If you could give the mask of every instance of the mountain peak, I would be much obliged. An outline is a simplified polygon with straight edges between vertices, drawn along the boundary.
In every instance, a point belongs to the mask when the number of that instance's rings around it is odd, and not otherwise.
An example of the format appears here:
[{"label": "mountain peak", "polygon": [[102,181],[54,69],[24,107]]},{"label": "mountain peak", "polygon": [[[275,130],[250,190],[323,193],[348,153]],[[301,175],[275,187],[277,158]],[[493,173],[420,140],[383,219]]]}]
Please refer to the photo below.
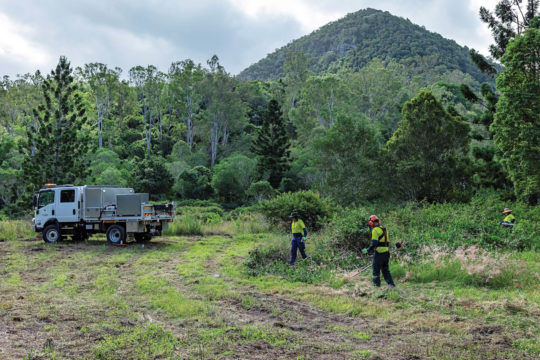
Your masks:
[{"label": "mountain peak", "polygon": [[333,73],[344,67],[357,71],[375,57],[386,63],[394,59],[413,67],[426,63],[433,67],[440,67],[440,72],[456,70],[471,74],[478,82],[490,81],[489,77],[479,71],[469,57],[469,49],[426,29],[422,26],[414,24],[408,19],[402,18],[385,11],[368,8],[347,15],[340,19],[327,24],[307,35],[293,41],[270,54],[241,72],[238,77],[244,80],[270,80],[283,77],[283,66],[286,53],[290,51],[302,51],[310,56],[309,69],[316,74]]}]

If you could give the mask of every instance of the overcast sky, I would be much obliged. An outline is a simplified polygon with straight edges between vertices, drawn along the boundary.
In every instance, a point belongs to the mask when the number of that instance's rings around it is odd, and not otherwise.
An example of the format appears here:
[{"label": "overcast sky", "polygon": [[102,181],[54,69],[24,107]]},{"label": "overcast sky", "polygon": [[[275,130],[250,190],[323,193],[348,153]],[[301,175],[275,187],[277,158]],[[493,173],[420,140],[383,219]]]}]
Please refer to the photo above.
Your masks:
[{"label": "overcast sky", "polygon": [[55,66],[60,55],[66,55],[75,67],[91,62],[102,62],[111,67],[120,66],[126,74],[131,66],[152,64],[166,72],[171,62],[189,58],[204,64],[213,54],[217,54],[228,72],[235,74],[287,43],[349,13],[369,7],[384,10],[412,21],[459,43],[479,50],[486,55],[491,36],[485,25],[478,19],[478,8],[483,5],[493,10],[496,0],[46,0],[0,0],[0,76],[21,74],[39,69],[46,74]]}]

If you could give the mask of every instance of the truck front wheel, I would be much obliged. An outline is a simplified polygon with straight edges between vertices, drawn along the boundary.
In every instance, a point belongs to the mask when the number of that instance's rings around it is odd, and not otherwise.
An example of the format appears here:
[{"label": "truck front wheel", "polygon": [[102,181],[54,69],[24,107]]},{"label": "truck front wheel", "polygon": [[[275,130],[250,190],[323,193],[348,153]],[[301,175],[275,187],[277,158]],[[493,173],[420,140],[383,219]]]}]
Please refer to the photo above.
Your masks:
[{"label": "truck front wheel", "polygon": [[122,226],[118,225],[112,225],[107,229],[106,234],[107,241],[113,244],[119,244],[124,242],[126,237],[126,233],[124,228]]},{"label": "truck front wheel", "polygon": [[58,226],[53,224],[54,225],[48,225],[43,231],[43,239],[45,242],[52,243],[59,241],[61,238],[61,234]]}]

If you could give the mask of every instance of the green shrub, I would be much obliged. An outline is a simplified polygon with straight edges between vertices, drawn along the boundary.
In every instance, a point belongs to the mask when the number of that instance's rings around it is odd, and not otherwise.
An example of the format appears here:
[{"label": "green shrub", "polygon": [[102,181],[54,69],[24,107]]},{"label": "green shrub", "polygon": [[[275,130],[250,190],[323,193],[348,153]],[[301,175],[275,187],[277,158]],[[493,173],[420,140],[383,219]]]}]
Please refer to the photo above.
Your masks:
[{"label": "green shrub", "polygon": [[367,221],[370,214],[364,208],[359,208],[357,209],[345,209],[334,216],[329,226],[333,247],[347,251],[354,251],[359,253],[360,250],[369,246],[371,242],[370,231]]},{"label": "green shrub", "polygon": [[186,216],[192,218],[196,219],[199,223],[204,224],[217,224],[223,221],[222,216],[225,214],[222,208],[216,205],[211,206],[200,207],[198,206],[191,206],[177,207],[177,216],[184,217]]},{"label": "green shrub", "polygon": [[280,195],[273,199],[261,202],[260,205],[261,212],[273,223],[283,228],[287,228],[290,223],[289,215],[293,211],[297,211],[309,230],[319,231],[325,225],[328,220],[336,211],[336,207],[329,199],[321,198],[318,194],[311,191],[303,191],[294,193],[285,193]]},{"label": "green shrub", "polygon": [[208,199],[213,195],[214,191],[211,185],[212,178],[212,174],[211,170],[203,166],[197,166],[192,169],[188,169],[183,171],[175,183],[173,189],[176,195],[186,199]]},{"label": "green shrub", "polygon": [[221,198],[228,202],[242,202],[245,198],[245,193],[256,176],[256,167],[257,161],[241,154],[235,154],[225,158],[214,167],[214,174],[212,180],[212,186]]},{"label": "green shrub", "polygon": [[274,190],[268,181],[259,181],[251,184],[247,190],[245,194],[255,199],[256,202],[260,202],[263,200],[269,199],[276,195],[278,191]]}]

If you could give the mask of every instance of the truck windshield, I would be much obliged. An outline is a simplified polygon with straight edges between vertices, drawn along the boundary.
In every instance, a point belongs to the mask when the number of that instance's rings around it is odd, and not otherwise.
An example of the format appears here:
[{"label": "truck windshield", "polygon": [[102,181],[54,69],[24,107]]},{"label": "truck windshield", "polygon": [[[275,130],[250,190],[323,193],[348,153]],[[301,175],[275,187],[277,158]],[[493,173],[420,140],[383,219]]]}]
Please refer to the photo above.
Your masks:
[{"label": "truck windshield", "polygon": [[50,190],[48,191],[44,191],[39,194],[38,208],[42,208],[43,207],[54,202],[54,191]]}]

